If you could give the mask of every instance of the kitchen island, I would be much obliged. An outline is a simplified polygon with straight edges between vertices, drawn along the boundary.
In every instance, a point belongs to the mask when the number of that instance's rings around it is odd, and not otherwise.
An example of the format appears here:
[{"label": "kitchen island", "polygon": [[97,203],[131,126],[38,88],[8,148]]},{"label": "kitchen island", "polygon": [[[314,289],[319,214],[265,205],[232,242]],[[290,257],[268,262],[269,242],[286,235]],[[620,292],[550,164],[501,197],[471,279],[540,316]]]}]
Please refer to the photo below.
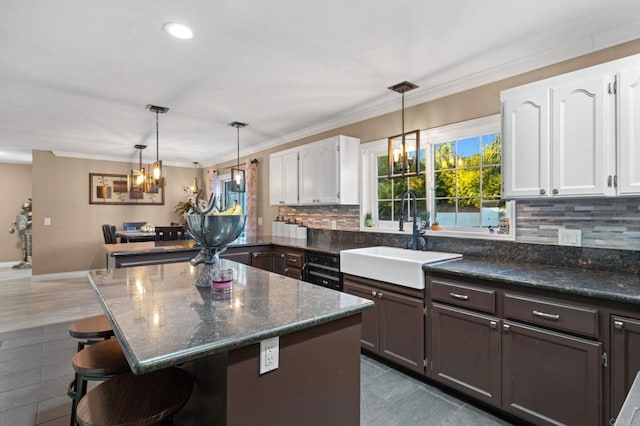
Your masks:
[{"label": "kitchen island", "polygon": [[[177,263],[109,270],[92,271],[89,277],[133,371],[141,374],[169,366],[179,365],[191,372],[195,380],[194,394],[188,404],[176,417],[176,423],[187,425],[308,424],[333,424],[358,425],[360,413],[360,348],[361,312],[373,305],[370,301],[226,260],[235,273],[233,292],[224,296],[193,286],[200,268],[184,263]],[[259,375],[260,341],[279,336],[279,368]]]}]

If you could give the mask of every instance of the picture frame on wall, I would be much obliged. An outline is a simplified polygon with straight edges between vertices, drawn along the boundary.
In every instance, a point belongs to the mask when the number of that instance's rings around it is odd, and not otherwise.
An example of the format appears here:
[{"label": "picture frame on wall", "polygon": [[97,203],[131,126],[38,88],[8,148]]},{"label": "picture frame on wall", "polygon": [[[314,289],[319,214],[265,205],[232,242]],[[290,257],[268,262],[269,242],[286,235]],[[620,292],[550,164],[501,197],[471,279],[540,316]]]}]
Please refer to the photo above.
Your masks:
[{"label": "picture frame on wall", "polygon": [[89,173],[89,204],[118,205],[165,205],[164,188],[156,188],[152,193],[145,192],[134,189],[129,190],[127,180],[127,175],[119,174],[97,173]]}]

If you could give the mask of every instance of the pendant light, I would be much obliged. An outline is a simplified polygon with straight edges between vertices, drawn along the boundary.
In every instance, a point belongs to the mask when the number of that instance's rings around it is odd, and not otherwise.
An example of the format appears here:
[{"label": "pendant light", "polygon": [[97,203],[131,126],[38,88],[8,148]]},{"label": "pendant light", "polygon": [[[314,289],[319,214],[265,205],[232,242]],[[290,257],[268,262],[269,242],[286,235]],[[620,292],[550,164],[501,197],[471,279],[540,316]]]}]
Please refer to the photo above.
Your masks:
[{"label": "pendant light", "polygon": [[168,112],[170,108],[148,104],[146,109],[156,114],[156,160],[151,167],[151,171],[148,178],[149,182],[149,192],[157,192],[158,189],[164,187],[164,182],[162,174],[162,163],[159,159],[159,114],[164,114]]},{"label": "pendant light", "polygon": [[135,148],[139,150],[139,169],[137,170],[132,169],[128,177],[127,182],[129,191],[145,192],[147,188],[147,178],[145,170],[142,166],[142,151],[147,147],[146,145],[136,144]]},{"label": "pendant light", "polygon": [[419,143],[419,134],[418,130],[407,133],[405,131],[404,104],[405,92],[418,88],[418,86],[408,81],[403,81],[387,88],[402,94],[402,134],[388,138],[388,178],[392,179],[413,176],[417,176],[420,172],[420,161],[419,154],[420,150]]},{"label": "pendant light", "polygon": [[199,191],[199,189],[197,179],[197,169],[199,162],[195,161],[193,162],[196,173],[194,177],[193,184],[189,189],[193,195],[196,195]]},{"label": "pendant light", "polygon": [[245,192],[246,186],[245,170],[240,169],[239,158],[239,129],[248,126],[248,123],[234,121],[228,124],[228,125],[237,129],[237,163],[236,167],[231,167],[231,173],[230,192]]}]

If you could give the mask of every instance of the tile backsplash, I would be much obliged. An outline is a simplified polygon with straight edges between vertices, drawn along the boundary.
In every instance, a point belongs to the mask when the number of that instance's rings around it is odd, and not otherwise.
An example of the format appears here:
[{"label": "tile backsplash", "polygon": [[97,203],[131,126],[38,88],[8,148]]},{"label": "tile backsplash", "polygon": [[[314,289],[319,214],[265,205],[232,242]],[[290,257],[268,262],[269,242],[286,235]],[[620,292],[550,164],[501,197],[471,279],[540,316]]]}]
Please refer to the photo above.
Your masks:
[{"label": "tile backsplash", "polygon": [[[582,247],[607,248],[623,250],[640,250],[640,198],[617,197],[615,198],[554,199],[536,200],[516,200],[516,242],[536,244],[558,245],[558,228],[577,229],[582,230]],[[313,229],[332,229],[332,221],[336,221],[336,229],[344,231],[359,231],[359,206],[279,206],[279,214],[286,219],[294,219]]]}]

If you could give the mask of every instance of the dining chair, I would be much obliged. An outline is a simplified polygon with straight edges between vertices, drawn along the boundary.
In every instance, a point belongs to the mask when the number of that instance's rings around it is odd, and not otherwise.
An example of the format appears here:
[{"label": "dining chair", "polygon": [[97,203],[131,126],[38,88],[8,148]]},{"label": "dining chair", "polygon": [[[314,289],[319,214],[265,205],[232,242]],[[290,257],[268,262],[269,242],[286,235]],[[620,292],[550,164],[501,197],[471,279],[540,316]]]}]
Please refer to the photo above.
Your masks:
[{"label": "dining chair", "polygon": [[104,224],[102,226],[103,235],[105,244],[116,244],[117,242],[116,231],[116,227],[112,225]]},{"label": "dining chair", "polygon": [[181,226],[155,226],[155,240],[158,241],[184,240],[186,237],[186,233],[185,229]]}]

